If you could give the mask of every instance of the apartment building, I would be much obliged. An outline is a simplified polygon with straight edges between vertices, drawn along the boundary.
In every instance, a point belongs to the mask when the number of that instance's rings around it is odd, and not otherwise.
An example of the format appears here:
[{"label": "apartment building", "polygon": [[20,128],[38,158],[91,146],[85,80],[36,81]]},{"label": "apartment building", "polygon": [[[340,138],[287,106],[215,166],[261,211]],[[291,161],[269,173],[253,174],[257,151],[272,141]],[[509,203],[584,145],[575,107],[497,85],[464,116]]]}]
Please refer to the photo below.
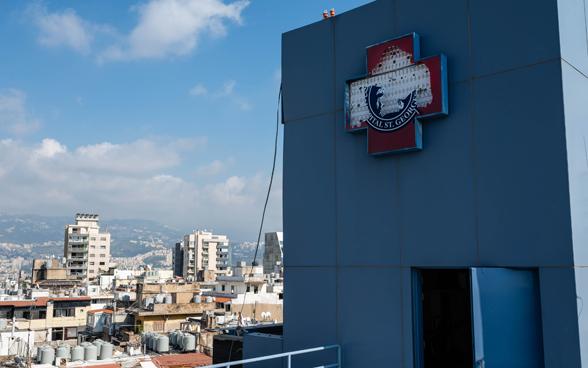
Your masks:
[{"label": "apartment building", "polygon": [[67,264],[67,275],[74,275],[80,278],[84,278],[93,279],[99,276],[101,270],[108,271],[110,259],[110,234],[105,230],[101,232],[98,224],[99,218],[99,214],[90,214],[76,213],[76,225],[65,225],[64,254]]},{"label": "apartment building", "polygon": [[230,270],[230,252],[229,239],[223,235],[213,235],[211,231],[196,230],[192,233],[184,236],[183,268],[182,277],[196,277],[199,271],[208,270],[212,270],[218,275],[226,275]]},{"label": "apartment building", "polygon": [[265,233],[265,248],[263,256],[263,274],[280,273],[281,269],[283,257],[283,232],[271,232],[269,233]]}]

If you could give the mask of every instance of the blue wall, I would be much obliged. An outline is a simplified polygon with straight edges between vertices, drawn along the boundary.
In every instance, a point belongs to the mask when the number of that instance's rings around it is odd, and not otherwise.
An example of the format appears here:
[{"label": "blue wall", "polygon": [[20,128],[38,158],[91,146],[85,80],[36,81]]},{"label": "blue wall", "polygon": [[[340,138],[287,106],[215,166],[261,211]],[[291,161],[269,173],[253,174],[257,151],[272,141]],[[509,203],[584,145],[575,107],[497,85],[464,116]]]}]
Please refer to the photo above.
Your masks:
[{"label": "blue wall", "polygon": [[[354,10],[283,34],[282,69],[284,104],[284,231],[289,243],[285,250],[284,351],[341,343],[345,367],[382,364],[409,367],[413,365],[411,267],[539,267],[546,367],[580,367],[579,335],[588,347],[588,319],[578,321],[577,294],[588,289],[588,276],[574,271],[574,265],[588,266],[588,193],[588,160],[584,144],[587,125],[588,63],[583,0],[555,1],[379,0]],[[343,104],[345,80],[365,73],[365,47],[412,32],[421,35],[421,57],[442,53],[448,56],[449,116],[423,122],[423,151],[378,157],[368,156],[366,135],[344,132]],[[588,350],[581,354],[588,365]],[[585,294],[588,311],[588,290]]]}]

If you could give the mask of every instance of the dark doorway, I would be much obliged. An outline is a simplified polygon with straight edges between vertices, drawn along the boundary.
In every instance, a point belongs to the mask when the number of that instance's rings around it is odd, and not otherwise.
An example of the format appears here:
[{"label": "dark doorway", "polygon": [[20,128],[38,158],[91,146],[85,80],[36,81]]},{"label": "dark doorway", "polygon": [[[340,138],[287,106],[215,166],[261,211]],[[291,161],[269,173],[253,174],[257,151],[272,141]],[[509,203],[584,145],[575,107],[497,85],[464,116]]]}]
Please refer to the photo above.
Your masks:
[{"label": "dark doorway", "polygon": [[424,368],[471,368],[473,363],[471,314],[470,281],[470,274],[468,269],[445,269],[441,270],[423,269],[419,271],[421,275],[423,346]]}]

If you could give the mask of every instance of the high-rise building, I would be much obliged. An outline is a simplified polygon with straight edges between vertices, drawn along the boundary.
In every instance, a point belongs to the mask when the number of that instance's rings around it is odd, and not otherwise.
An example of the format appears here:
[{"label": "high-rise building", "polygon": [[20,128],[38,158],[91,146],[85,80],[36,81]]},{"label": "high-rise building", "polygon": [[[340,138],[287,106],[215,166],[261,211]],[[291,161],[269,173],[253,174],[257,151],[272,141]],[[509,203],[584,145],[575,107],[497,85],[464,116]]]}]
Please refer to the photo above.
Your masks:
[{"label": "high-rise building", "polygon": [[225,275],[230,270],[229,241],[225,235],[213,235],[211,231],[205,231],[197,230],[192,233],[184,236],[183,249],[183,265],[182,274],[184,278],[190,276],[197,277],[199,271],[208,270],[213,270],[218,276]]},{"label": "high-rise building", "polygon": [[271,232],[269,233],[265,233],[265,248],[263,256],[263,273],[265,274],[276,273],[280,273],[279,269],[281,268],[283,256],[283,232]]},{"label": "high-rise building", "polygon": [[184,252],[183,245],[183,241],[180,241],[175,244],[174,250],[173,248],[172,264],[172,268],[174,276],[183,276],[183,258]]},{"label": "high-rise building", "polygon": [[67,275],[74,275],[83,278],[93,279],[99,276],[101,270],[108,271],[110,259],[110,234],[105,230],[101,232],[98,224],[99,218],[99,214],[90,214],[76,213],[76,225],[65,225],[64,252],[64,256],[66,259],[67,271]]}]

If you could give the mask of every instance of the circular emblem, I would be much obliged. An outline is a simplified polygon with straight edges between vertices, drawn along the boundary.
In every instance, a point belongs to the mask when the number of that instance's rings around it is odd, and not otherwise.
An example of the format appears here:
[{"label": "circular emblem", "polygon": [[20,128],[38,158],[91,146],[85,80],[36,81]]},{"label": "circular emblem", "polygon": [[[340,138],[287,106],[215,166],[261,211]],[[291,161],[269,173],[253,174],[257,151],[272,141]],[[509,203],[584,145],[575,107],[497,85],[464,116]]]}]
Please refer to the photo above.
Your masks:
[{"label": "circular emblem", "polygon": [[365,87],[365,97],[368,108],[369,116],[366,121],[370,127],[382,132],[391,132],[401,128],[411,121],[416,115],[421,113],[417,107],[416,94],[416,89],[409,93],[405,98],[397,100],[398,106],[398,111],[382,115],[381,112],[386,106],[383,102],[384,93],[382,87],[375,85]]}]

